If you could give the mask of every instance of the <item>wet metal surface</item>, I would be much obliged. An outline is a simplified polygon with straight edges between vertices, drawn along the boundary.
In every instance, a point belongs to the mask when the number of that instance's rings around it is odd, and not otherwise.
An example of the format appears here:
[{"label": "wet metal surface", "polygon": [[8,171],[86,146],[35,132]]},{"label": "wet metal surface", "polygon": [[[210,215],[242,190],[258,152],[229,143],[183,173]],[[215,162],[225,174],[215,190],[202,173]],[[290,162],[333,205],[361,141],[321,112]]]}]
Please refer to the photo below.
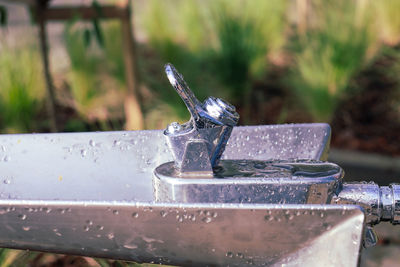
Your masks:
[{"label": "wet metal surface", "polygon": [[[14,135],[0,135],[0,175],[2,182],[0,186],[0,199],[51,200],[132,201],[153,202],[153,187],[152,182],[154,169],[161,164],[172,161],[172,156],[169,150],[162,130],[153,130],[149,131],[115,132],[49,134]],[[253,159],[257,160],[280,159],[313,159],[317,160],[324,157],[330,134],[330,127],[326,124],[298,124],[294,125],[235,127],[223,157],[225,159]]]},{"label": "wet metal surface", "polygon": [[[56,134],[0,135],[0,174],[2,181],[0,185],[0,238],[2,246],[132,260],[142,262],[156,262],[181,265],[228,264],[232,266],[311,262],[315,254],[321,249],[324,238],[330,235],[341,235],[344,242],[330,244],[331,262],[346,262],[348,267],[356,265],[363,226],[364,215],[358,207],[348,206],[294,205],[204,203],[190,204],[156,203],[153,194],[153,172],[157,166],[173,160],[162,132],[153,131]],[[283,160],[298,159],[320,160],[326,157],[330,133],[329,126],[325,124],[235,127],[224,154],[225,159]],[[343,245],[348,246],[347,255],[339,252]]]},{"label": "wet metal surface", "polygon": [[[1,201],[1,245],[13,248],[32,249],[64,253],[130,260],[138,262],[149,262],[190,266],[218,265],[243,266],[247,265],[264,266],[286,263],[290,266],[320,266],[322,258],[327,265],[346,266],[356,266],[358,258],[363,229],[364,214],[358,207],[350,206],[340,207],[288,205],[229,205],[225,204],[211,205],[166,205],[134,203],[111,203],[49,202],[43,203],[32,201],[23,203],[12,201]],[[336,242],[330,242],[333,237]]]}]

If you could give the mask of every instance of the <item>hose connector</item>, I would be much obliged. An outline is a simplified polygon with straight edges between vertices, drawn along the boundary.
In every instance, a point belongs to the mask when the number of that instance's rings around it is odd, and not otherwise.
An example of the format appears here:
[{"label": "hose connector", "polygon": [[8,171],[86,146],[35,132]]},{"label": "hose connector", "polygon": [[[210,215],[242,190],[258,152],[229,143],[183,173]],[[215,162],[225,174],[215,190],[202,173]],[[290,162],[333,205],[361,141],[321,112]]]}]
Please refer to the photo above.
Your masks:
[{"label": "hose connector", "polygon": [[364,210],[366,214],[366,222],[371,225],[379,223],[381,221],[389,221],[393,224],[400,224],[400,184],[391,184],[388,186],[380,186],[373,182],[369,183],[344,183],[341,190],[338,195],[332,198],[332,204],[353,204],[361,206]]},{"label": "hose connector", "polygon": [[400,224],[400,185],[398,184],[391,184],[388,186],[381,186],[380,189],[381,208],[382,208],[381,216],[381,220],[384,221],[389,221],[393,224]]}]

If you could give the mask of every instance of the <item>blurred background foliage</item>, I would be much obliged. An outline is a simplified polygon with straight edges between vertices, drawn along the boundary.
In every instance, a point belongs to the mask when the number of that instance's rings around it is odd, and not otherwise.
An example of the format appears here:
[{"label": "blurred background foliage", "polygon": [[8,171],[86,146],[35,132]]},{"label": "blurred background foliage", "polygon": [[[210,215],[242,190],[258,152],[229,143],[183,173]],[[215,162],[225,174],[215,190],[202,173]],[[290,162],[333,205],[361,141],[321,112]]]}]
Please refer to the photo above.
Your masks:
[{"label": "blurred background foliage", "polygon": [[[133,14],[138,45],[136,51],[141,81],[140,93],[146,128],[163,128],[170,120],[185,121],[189,115],[184,106],[165,78],[162,67],[167,62],[173,63],[184,75],[189,85],[201,100],[210,95],[225,98],[237,107],[241,115],[241,124],[296,122],[300,121],[333,122],[338,107],[355,92],[362,94],[363,88],[357,85],[360,74],[384,54],[383,50],[390,49],[393,56],[397,57],[400,38],[399,2],[390,0],[377,2],[367,0],[353,1],[322,1],[318,0],[300,1],[226,1],[181,1],[138,1],[133,2]],[[68,68],[54,73],[58,101],[63,108],[60,112],[65,113],[62,127],[63,131],[116,130],[124,127],[124,111],[122,105],[126,92],[120,25],[115,21],[96,21],[96,24],[79,22],[79,17],[64,24],[63,39],[67,54]],[[0,61],[2,73],[0,78],[1,128],[3,132],[43,132],[49,129],[45,121],[43,83],[40,73],[38,53],[33,41],[28,45],[7,45],[7,33],[3,28]],[[396,74],[397,63],[390,67]],[[399,109],[398,105],[390,105],[394,110]],[[391,79],[398,80],[397,75],[392,75]]]},{"label": "blurred background foliage", "polygon": [[313,21],[309,21],[310,26],[307,31],[299,34],[297,44],[297,48],[294,52],[293,72],[290,78],[292,87],[307,110],[312,116],[315,121],[321,121],[330,122],[337,106],[338,101],[345,96],[346,92],[349,88],[349,84],[354,75],[361,71],[376,52],[377,40],[372,18],[373,14],[363,1],[356,2],[348,1],[331,1],[314,1]]},{"label": "blurred background foliage", "polygon": [[[177,68],[182,70],[185,77],[198,97],[202,99],[211,94],[225,98],[244,111],[243,121],[248,122],[250,99],[252,88],[252,81],[262,78],[266,73],[268,65],[267,55],[278,50],[283,45],[286,18],[285,14],[288,5],[287,1],[175,1],[173,6],[170,2],[151,1],[146,10],[144,28],[151,46],[164,62],[172,62]],[[171,90],[162,86],[158,92],[167,96],[179,116],[188,116],[185,109],[181,104],[177,95],[171,98]]]},{"label": "blurred background foliage", "polygon": [[[190,117],[186,108],[168,82],[163,70],[164,63],[171,62],[184,75],[187,82],[201,101],[210,95],[224,98],[236,106],[241,116],[240,124],[262,124],[304,122],[327,122],[333,124],[333,145],[395,155],[400,155],[400,11],[400,1],[394,0],[304,0],[293,1],[285,0],[202,0],[134,0],[132,7],[135,28],[137,65],[139,69],[141,102],[146,129],[163,128],[172,121],[184,122]],[[120,24],[116,21],[81,22],[77,17],[62,25],[58,46],[65,51],[65,56],[50,53],[60,121],[62,131],[120,130],[124,128],[125,116],[123,105],[127,92]],[[0,7],[0,133],[49,132],[49,123],[45,108],[45,86],[35,27],[15,33],[4,6]],[[51,255],[9,250],[0,250],[0,266],[24,266],[42,261]],[[87,266],[135,266],[135,264],[78,258],[62,258],[66,260],[84,261]],[[97,2],[89,0],[81,2],[90,6]],[[53,0],[63,5],[69,1]],[[116,1],[98,1],[108,4]]]},{"label": "blurred background foliage", "polygon": [[[261,124],[303,122],[329,122],[338,133],[332,143],[341,145],[343,140],[368,139],[366,125],[371,129],[383,129],[388,122],[393,132],[400,130],[400,93],[399,56],[400,32],[399,1],[393,0],[374,1],[368,0],[349,1],[341,0],[272,1],[184,0],[137,0],[132,2],[132,9],[136,46],[135,50],[140,82],[139,95],[146,129],[163,128],[171,121],[182,122],[190,118],[186,108],[169,84],[163,72],[163,65],[169,61],[176,66],[200,100],[210,95],[223,98],[235,105],[241,116],[240,124]],[[57,112],[61,131],[119,130],[124,128],[126,115],[123,104],[127,94],[121,26],[119,21],[98,19],[83,23],[78,16],[65,23],[49,23],[50,42],[51,50],[63,50],[63,53],[50,54],[58,107]],[[24,31],[15,31],[5,7],[0,7],[0,61],[2,72],[0,79],[0,131],[4,133],[29,132],[46,132],[50,129],[45,107],[45,93],[35,25]],[[92,5],[101,13],[101,4],[113,4],[117,0],[81,0],[79,4]],[[67,4],[65,0],[53,0],[54,5]],[[52,28],[63,28],[52,36]],[[349,145],[361,149],[365,149],[351,141]],[[372,150],[383,146],[377,143]],[[62,41],[54,42],[54,38]]]},{"label": "blurred background foliage", "polygon": [[37,119],[36,114],[41,111],[45,92],[42,71],[40,67],[34,65],[41,60],[36,47],[31,45],[21,48],[16,48],[8,46],[4,41],[1,46],[0,63],[1,74],[0,77],[0,107],[1,119],[0,123],[2,130],[11,133],[39,131],[42,125]]}]

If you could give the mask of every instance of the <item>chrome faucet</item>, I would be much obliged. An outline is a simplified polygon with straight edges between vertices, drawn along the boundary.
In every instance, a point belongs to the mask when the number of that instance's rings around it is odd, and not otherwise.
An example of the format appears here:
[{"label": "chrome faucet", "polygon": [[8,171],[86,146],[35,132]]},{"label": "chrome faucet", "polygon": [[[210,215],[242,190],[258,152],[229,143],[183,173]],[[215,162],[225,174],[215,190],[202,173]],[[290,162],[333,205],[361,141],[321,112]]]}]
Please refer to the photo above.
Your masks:
[{"label": "chrome faucet", "polygon": [[239,115],[236,111],[234,106],[220,98],[210,97],[202,103],[197,99],[184,80],[182,75],[178,73],[172,64],[165,65],[165,71],[171,84],[182,99],[187,107],[191,115],[191,120],[182,125],[176,122],[171,123],[164,132],[174,157],[176,166],[179,171],[183,173],[196,173],[201,172],[212,173],[212,168],[217,165],[224,150],[233,128],[237,123],[239,119]]},{"label": "chrome faucet", "polygon": [[380,187],[374,183],[343,183],[344,172],[338,165],[327,162],[303,159],[283,160],[256,160],[243,158],[239,160],[219,160],[233,128],[238,121],[239,116],[232,105],[219,98],[209,97],[203,104],[198,101],[180,74],[176,70],[171,64],[167,64],[165,68],[169,81],[184,101],[192,117],[189,122],[181,125],[175,122],[169,125],[164,132],[176,162],[165,163],[156,168],[154,178],[155,196],[158,201],[185,203],[258,203],[291,204],[323,204],[360,205],[364,210],[368,227],[366,233],[365,246],[371,245],[376,242],[376,237],[372,230],[371,226],[382,221],[389,221],[394,224],[400,224],[400,185],[393,184]]}]

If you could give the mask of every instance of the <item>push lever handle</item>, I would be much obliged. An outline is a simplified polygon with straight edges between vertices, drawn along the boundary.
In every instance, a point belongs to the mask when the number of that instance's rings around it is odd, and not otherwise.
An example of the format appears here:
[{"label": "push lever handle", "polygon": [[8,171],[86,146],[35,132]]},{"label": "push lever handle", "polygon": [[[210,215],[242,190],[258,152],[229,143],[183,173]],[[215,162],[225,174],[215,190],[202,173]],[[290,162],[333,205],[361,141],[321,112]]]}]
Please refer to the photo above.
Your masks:
[{"label": "push lever handle", "polygon": [[201,109],[201,105],[200,101],[196,98],[194,94],[188,86],[184,80],[181,74],[176,71],[175,67],[171,64],[166,64],[165,67],[165,71],[169,80],[169,81],[173,87],[182,99],[191,114],[192,118],[196,121],[200,119],[200,115],[199,114],[198,109]]},{"label": "push lever handle", "polygon": [[195,126],[198,128],[211,128],[219,125],[221,126],[226,125],[232,127],[236,125],[239,119],[239,115],[236,111],[235,107],[221,98],[209,97],[202,103],[197,99],[185,81],[182,74],[179,73],[172,64],[169,63],[165,65],[165,71],[171,84],[184,102],[190,113]]}]

